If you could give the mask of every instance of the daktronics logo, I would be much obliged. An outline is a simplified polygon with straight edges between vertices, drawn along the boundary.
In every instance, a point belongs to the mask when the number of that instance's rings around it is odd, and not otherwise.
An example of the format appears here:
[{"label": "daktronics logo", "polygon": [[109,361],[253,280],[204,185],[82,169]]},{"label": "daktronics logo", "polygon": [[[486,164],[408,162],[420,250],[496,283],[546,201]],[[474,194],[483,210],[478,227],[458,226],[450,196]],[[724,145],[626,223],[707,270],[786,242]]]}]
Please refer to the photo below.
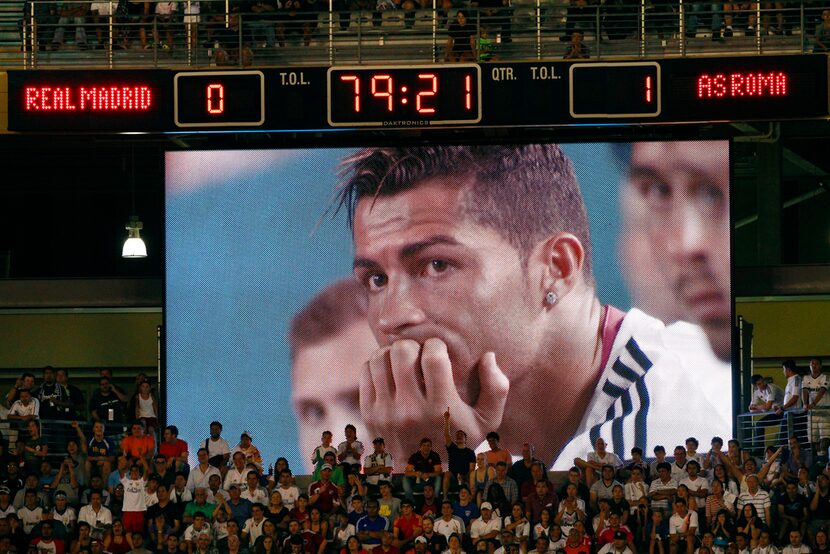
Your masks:
[{"label": "daktronics logo", "polygon": [[144,85],[128,86],[120,86],[30,86],[24,87],[24,111],[46,111],[61,112],[84,111],[126,112],[147,112],[153,107],[153,92],[151,88]]},{"label": "daktronics logo", "polygon": [[765,97],[780,97],[787,96],[789,81],[787,74],[782,72],[754,73],[747,73],[733,72],[735,73],[702,74],[697,79],[697,97],[703,99],[716,98]]}]

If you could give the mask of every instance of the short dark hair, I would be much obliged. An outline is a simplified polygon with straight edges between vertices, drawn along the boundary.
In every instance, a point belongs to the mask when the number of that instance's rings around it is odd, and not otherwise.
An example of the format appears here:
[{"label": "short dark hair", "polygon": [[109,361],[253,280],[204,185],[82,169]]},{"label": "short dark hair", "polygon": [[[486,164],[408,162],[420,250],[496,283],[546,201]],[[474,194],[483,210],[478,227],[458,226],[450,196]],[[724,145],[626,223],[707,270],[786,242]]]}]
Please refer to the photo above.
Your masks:
[{"label": "short dark hair", "polygon": [[783,367],[797,373],[797,366],[794,360],[790,359],[786,359],[782,364]]},{"label": "short dark hair", "polygon": [[169,425],[164,429],[170,431],[172,435],[177,436],[178,436],[179,432],[177,426],[173,425]]},{"label": "short dark hair", "polygon": [[665,452],[665,447],[661,445],[656,445],[653,450],[655,454],[659,452]]},{"label": "short dark hair", "polygon": [[638,454],[642,456],[643,452],[643,450],[639,447],[636,446],[631,449],[631,454]]},{"label": "short dark hair", "polygon": [[556,144],[515,145],[469,145],[381,148],[364,149],[344,160],[344,180],[339,193],[339,206],[347,208],[350,225],[358,202],[362,198],[396,194],[414,187],[418,183],[431,177],[451,175],[468,175],[475,178],[461,199],[462,212],[476,223],[495,230],[521,253],[522,262],[526,263],[532,249],[542,240],[556,233],[567,231],[575,235],[585,251],[583,274],[587,282],[593,283],[590,258],[590,233],[586,207],[570,161]]},{"label": "short dark hair", "polygon": [[685,440],[685,443],[689,443],[689,442],[693,443],[696,447],[699,446],[699,441],[694,437],[690,437]]},{"label": "short dark hair", "polygon": [[755,374],[751,376],[751,384],[753,385],[757,385],[758,381],[765,379],[765,377],[759,374]]},{"label": "short dark hair", "polygon": [[716,436],[711,439],[711,444],[718,444],[721,446],[723,446],[723,440],[721,437],[717,436]]},{"label": "short dark hair", "polygon": [[667,462],[662,462],[658,464],[657,464],[656,468],[659,472],[660,469],[666,469],[667,471],[671,471],[671,465]]},{"label": "short dark hair", "polygon": [[[346,278],[329,285],[313,297],[291,320],[288,336],[291,360],[296,360],[298,353],[304,349],[339,335],[345,331],[350,324],[367,319],[368,301],[366,290],[355,278]],[[323,433],[331,434],[330,430]]]}]

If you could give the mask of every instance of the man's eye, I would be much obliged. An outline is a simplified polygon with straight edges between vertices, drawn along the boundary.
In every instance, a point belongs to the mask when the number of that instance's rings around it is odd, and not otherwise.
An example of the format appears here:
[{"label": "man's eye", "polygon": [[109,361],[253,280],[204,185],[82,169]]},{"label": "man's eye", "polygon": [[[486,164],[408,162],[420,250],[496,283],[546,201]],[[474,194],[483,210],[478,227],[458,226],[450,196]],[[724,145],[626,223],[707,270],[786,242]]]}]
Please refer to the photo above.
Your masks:
[{"label": "man's eye", "polygon": [[377,290],[384,287],[387,283],[388,280],[386,275],[378,273],[370,275],[367,280],[369,290]]},{"label": "man's eye", "polygon": [[434,259],[429,261],[426,270],[427,274],[437,275],[446,272],[450,268],[450,264],[445,260],[438,259]]}]

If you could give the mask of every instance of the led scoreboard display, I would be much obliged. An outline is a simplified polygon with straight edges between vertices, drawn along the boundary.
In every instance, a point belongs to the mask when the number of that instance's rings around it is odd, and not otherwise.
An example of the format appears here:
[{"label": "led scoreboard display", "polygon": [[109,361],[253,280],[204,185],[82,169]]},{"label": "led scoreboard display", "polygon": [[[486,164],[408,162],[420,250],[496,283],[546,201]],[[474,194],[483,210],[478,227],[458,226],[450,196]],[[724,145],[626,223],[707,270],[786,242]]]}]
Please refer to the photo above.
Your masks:
[{"label": "led scoreboard display", "polygon": [[452,64],[267,68],[256,70],[200,71],[151,70],[147,71],[9,71],[9,131],[102,131],[193,132],[217,130],[312,131],[335,129],[532,126],[552,126],[614,122],[635,124],[826,118],[828,114],[828,57],[821,55],[675,59],[608,63],[559,61]]}]

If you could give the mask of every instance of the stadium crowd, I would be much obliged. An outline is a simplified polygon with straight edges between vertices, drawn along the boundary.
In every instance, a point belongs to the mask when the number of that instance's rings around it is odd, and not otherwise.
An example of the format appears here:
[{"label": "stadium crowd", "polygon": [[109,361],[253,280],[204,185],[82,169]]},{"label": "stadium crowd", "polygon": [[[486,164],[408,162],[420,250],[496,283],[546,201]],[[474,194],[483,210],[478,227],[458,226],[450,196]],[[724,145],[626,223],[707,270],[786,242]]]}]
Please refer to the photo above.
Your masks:
[{"label": "stadium crowd", "polygon": [[[626,460],[607,450],[603,438],[563,476],[550,475],[528,442],[516,458],[501,445],[498,432],[488,433],[486,450],[475,453],[462,429],[454,429],[449,409],[443,415],[443,436],[422,438],[403,467],[392,459],[381,436],[365,446],[350,423],[339,438],[326,430],[310,456],[315,469],[307,487],[297,485],[306,479],[293,474],[284,456],[268,466],[247,430],[231,448],[219,421],[209,423],[209,435],[187,445],[174,425],[159,427],[159,405],[146,375],[138,375],[132,395],[115,386],[105,369],[88,404],[65,370],[46,367],[39,385],[31,373],[24,374],[5,397],[12,428],[21,427],[13,448],[0,440],[0,554],[12,552],[35,554],[242,554],[444,554],[476,553],[487,554],[634,554],[801,554],[830,552],[830,465],[827,454],[830,440],[814,436],[816,449],[804,437],[790,436],[786,447],[768,446],[760,433],[744,449],[738,440],[713,437],[704,453],[693,436],[672,445],[654,447],[653,459],[636,446]],[[789,360],[784,364],[789,386],[778,397],[763,378],[755,378],[752,410],[777,417],[774,424],[786,423],[784,412],[823,405],[827,384],[819,359],[813,358],[809,379],[796,379]],[[62,452],[50,451],[40,423],[51,420],[70,420],[73,433]],[[88,437],[78,422],[88,410],[92,431]],[[127,429],[119,442],[106,433]],[[188,457],[194,446],[198,462],[191,468]]]}]

